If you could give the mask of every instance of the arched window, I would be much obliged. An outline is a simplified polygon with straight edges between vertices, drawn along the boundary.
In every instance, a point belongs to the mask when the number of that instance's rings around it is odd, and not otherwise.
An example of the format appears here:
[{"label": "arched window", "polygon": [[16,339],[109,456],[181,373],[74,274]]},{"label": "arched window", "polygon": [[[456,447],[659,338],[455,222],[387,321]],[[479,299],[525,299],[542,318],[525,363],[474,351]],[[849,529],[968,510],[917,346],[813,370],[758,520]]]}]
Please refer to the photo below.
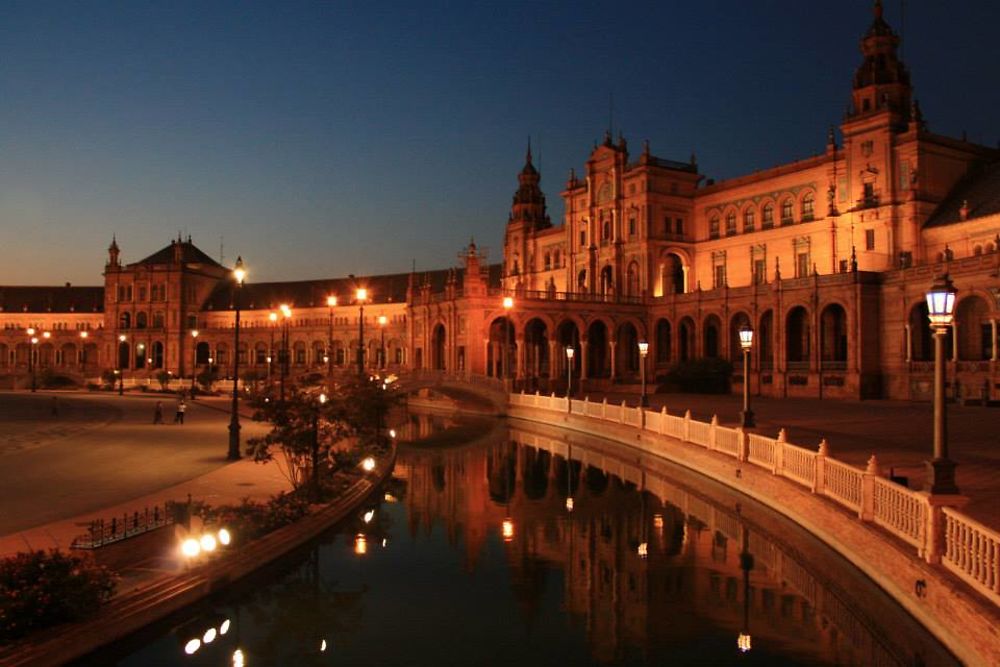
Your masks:
[{"label": "arched window", "polygon": [[755,223],[755,213],[753,208],[748,208],[744,211],[743,218],[743,232],[750,232],[754,231]]},{"label": "arched window", "polygon": [[768,229],[774,227],[774,208],[773,204],[769,202],[770,203],[765,204],[762,210],[762,229]]},{"label": "arched window", "polygon": [[144,312],[139,312],[136,316],[136,329],[145,329],[147,326],[147,314]]},{"label": "arched window", "polygon": [[781,225],[793,224],[793,207],[791,198],[787,198],[781,202]]},{"label": "arched window", "polygon": [[814,217],[814,195],[810,192],[804,195],[801,204],[801,215],[802,221],[811,221]]},{"label": "arched window", "polygon": [[726,219],[726,235],[734,235],[737,233],[736,218],[736,213],[731,211],[727,214]]},{"label": "arched window", "polygon": [[158,311],[153,314],[153,322],[152,326],[155,328],[163,328],[165,320],[164,318],[164,314],[162,311]]},{"label": "arched window", "polygon": [[655,358],[657,363],[666,363],[670,361],[671,357],[671,328],[670,323],[667,319],[662,319],[657,322],[656,328],[655,351]]},{"label": "arched window", "polygon": [[131,329],[131,314],[127,312],[120,314],[119,323],[119,327],[122,329]]},{"label": "arched window", "polygon": [[718,216],[712,216],[709,223],[709,238],[715,239],[719,237],[719,230],[720,222]]}]

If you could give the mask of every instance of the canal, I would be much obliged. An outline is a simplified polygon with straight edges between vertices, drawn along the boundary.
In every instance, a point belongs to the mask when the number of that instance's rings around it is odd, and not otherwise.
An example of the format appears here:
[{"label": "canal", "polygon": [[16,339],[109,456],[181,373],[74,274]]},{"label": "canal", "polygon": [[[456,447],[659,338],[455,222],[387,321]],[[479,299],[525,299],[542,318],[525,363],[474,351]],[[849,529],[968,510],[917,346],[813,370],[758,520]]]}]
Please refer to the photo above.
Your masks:
[{"label": "canal", "polygon": [[599,438],[516,421],[409,414],[398,429],[400,445],[394,479],[352,518],[307,546],[214,597],[80,663],[86,665],[293,666],[324,665],[767,665],[784,664],[945,665],[958,663],[938,642],[851,564],[775,513],[691,472]]}]

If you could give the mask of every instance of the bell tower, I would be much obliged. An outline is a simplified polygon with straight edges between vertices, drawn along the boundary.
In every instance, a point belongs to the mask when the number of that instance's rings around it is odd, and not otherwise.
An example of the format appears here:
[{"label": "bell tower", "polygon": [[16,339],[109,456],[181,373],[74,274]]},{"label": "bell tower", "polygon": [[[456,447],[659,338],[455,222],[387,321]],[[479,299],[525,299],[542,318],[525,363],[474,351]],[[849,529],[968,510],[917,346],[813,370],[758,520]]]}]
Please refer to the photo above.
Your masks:
[{"label": "bell tower", "polygon": [[504,269],[504,286],[509,289],[515,289],[524,284],[525,274],[531,274],[534,248],[534,236],[537,232],[550,228],[552,224],[546,209],[545,197],[540,187],[540,174],[533,164],[530,140],[529,139],[525,164],[518,176],[519,186],[513,197],[505,238]]},{"label": "bell tower", "polygon": [[853,78],[852,105],[847,114],[848,120],[859,118],[878,113],[889,112],[893,126],[898,127],[907,123],[910,111],[912,91],[908,69],[898,56],[899,37],[883,18],[883,8],[881,0],[876,0],[873,8],[874,20],[862,39],[860,47],[864,59],[856,70]]}]

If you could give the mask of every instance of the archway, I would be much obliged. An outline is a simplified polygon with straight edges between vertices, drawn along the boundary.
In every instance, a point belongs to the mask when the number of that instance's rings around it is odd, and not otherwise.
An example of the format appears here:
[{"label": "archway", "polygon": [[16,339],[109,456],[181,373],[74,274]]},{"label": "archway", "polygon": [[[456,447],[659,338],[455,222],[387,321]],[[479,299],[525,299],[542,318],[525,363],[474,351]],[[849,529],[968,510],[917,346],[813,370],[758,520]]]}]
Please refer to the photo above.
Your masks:
[{"label": "archway", "polygon": [[695,324],[691,317],[684,317],[681,321],[678,328],[678,356],[680,361],[687,361],[691,359],[694,353],[695,345]]},{"label": "archway", "polygon": [[494,319],[490,325],[488,338],[487,361],[488,375],[499,378],[515,377],[516,351],[516,335],[513,321],[506,317],[502,316]]},{"label": "archway", "polygon": [[136,314],[136,329],[143,329],[147,328],[147,313],[141,311]]},{"label": "archway", "polygon": [[786,317],[786,357],[789,368],[809,368],[810,336],[808,314],[804,306],[797,306],[790,310]]},{"label": "archway", "polygon": [[639,356],[638,347],[639,337],[635,326],[629,322],[625,322],[618,327],[616,351],[616,370],[618,375],[630,374],[634,376],[639,374]]},{"label": "archway", "polygon": [[610,367],[608,349],[608,329],[602,320],[596,320],[588,327],[587,344],[587,370],[589,378],[606,378],[610,376]]},{"label": "archway", "polygon": [[639,267],[638,263],[634,261],[629,264],[627,271],[626,292],[626,296],[639,296],[640,292]]},{"label": "archway", "polygon": [[164,364],[164,346],[162,342],[158,341],[153,343],[152,350],[152,367],[155,369],[162,369]]},{"label": "archway", "polygon": [[522,466],[523,484],[525,495],[528,499],[537,500],[545,497],[548,487],[548,481],[551,456],[547,450],[539,450],[532,447],[524,447],[522,457]]},{"label": "archway", "polygon": [[661,319],[657,321],[655,332],[655,359],[658,364],[665,364],[670,362],[672,354],[671,349],[671,327],[670,322],[666,319]]},{"label": "archway", "polygon": [[122,369],[126,369],[130,367],[130,346],[126,340],[119,343],[118,350],[118,368]]},{"label": "archway", "polygon": [[958,359],[965,361],[978,361],[991,359],[992,353],[992,328],[989,318],[989,307],[984,299],[977,295],[970,295],[959,302],[955,310],[955,330],[957,335]]},{"label": "archway", "polygon": [[444,325],[439,323],[434,327],[432,337],[432,369],[437,370],[446,370],[446,331]]},{"label": "archway", "polygon": [[613,294],[614,290],[613,279],[613,268],[610,266],[605,266],[600,273],[600,293],[603,295],[608,295]]},{"label": "archway", "polygon": [[712,314],[707,316],[703,323],[703,352],[702,356],[705,358],[716,358],[720,356],[720,339],[721,323],[717,315]]},{"label": "archway", "polygon": [[821,313],[820,320],[820,351],[822,364],[824,368],[837,370],[846,368],[848,348],[847,333],[847,317],[844,308],[839,304],[834,303],[825,307]]},{"label": "archway", "polygon": [[527,323],[524,334],[525,353],[525,368],[527,376],[534,379],[549,377],[549,344],[547,327],[544,321],[538,318],[534,318]]},{"label": "archway", "polygon": [[568,379],[567,362],[565,351],[568,346],[574,350],[573,367],[573,377],[580,378],[581,360],[582,354],[579,329],[573,320],[563,320],[556,329],[556,338],[557,342],[556,359],[560,376]]},{"label": "archway", "polygon": [[[928,307],[925,300],[921,300],[911,308],[908,320],[910,331],[910,360],[914,361],[927,362],[934,360],[933,330],[930,328]],[[952,330],[949,326],[946,351],[951,349]],[[951,355],[946,354],[946,358]]]}]

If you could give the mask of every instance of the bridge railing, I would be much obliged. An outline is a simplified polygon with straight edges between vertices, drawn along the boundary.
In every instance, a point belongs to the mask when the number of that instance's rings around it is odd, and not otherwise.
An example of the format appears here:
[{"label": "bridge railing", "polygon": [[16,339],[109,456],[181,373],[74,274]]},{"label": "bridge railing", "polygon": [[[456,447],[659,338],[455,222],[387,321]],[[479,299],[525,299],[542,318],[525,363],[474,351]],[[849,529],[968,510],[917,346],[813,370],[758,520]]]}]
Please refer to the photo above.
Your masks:
[{"label": "bridge railing", "polygon": [[719,425],[715,416],[708,423],[693,419],[689,410],[681,416],[668,414],[666,408],[656,411],[635,407],[597,402],[521,392],[509,395],[509,405],[585,417],[610,423],[620,428],[635,428],[653,434],[655,446],[670,447],[670,439],[700,446],[717,453],[767,470],[833,501],[856,513],[861,520],[874,523],[917,549],[918,555],[930,563],[940,563],[1000,606],[1000,533],[968,517],[929,494],[911,490],[881,476],[874,454],[864,470],[832,458],[825,440],[814,450],[787,442],[783,428],[775,438]]}]

